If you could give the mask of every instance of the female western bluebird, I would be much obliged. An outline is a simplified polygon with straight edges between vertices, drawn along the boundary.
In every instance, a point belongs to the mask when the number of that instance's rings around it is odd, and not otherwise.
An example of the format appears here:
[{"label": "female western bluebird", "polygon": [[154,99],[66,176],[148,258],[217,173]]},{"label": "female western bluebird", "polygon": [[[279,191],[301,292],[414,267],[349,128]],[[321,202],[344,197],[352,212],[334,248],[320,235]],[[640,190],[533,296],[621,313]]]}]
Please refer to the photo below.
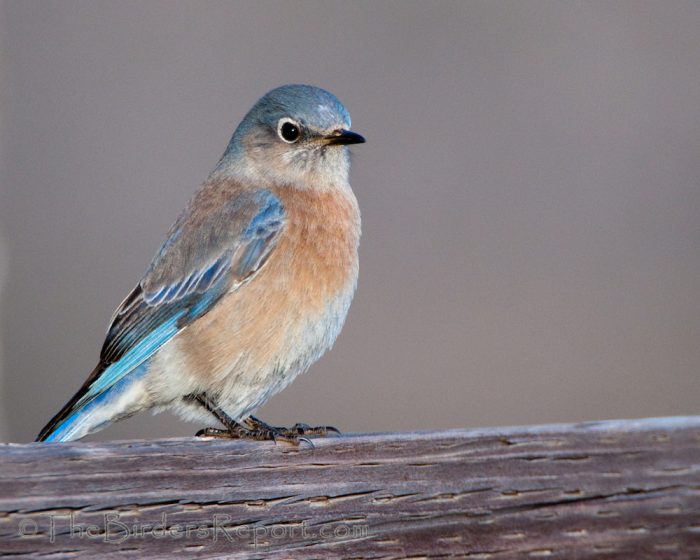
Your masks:
[{"label": "female western bluebird", "polygon": [[366,141],[351,129],[349,112],[333,94],[309,85],[285,85],[264,95],[240,123],[218,164],[179,217],[143,277],[112,316],[98,364],[79,391],[41,431],[36,441],[67,441],[77,439],[144,409],[173,409],[186,419],[211,420],[212,413],[224,428],[208,428],[198,433],[210,436],[297,440],[305,434],[326,434],[328,427],[311,428],[300,423],[289,429],[270,426],[250,415],[267,399],[285,387],[332,346],[344,323],[357,283],[360,216],[357,202],[348,181],[349,157],[347,145]]}]

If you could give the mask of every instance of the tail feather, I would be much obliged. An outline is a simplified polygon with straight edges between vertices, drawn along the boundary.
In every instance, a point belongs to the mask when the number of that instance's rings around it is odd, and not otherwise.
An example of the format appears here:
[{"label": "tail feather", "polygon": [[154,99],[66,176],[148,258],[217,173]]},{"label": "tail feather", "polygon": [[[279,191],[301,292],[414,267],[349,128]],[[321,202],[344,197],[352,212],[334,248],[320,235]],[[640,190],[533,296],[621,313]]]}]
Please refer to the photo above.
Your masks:
[{"label": "tail feather", "polygon": [[[109,365],[101,363],[95,368],[82,387],[50,422],[40,432],[36,441],[60,442],[78,439],[115,421],[129,416],[141,409],[149,406],[149,397],[144,384],[140,382],[148,370],[148,361],[134,365],[132,360],[125,359]],[[103,382],[109,375],[110,383]]]},{"label": "tail feather", "polygon": [[73,414],[80,409],[76,406],[79,401],[88,391],[93,382],[97,379],[104,370],[106,366],[104,363],[100,362],[91,373],[83,385],[68,402],[44,427],[39,433],[35,441],[38,442],[47,441],[54,432]]}]

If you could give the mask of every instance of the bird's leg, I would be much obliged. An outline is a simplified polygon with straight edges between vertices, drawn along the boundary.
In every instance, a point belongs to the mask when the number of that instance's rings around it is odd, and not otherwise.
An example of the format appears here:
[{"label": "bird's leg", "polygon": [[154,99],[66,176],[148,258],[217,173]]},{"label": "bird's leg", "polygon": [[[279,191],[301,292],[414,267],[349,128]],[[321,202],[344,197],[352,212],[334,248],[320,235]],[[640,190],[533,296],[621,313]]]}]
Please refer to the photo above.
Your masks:
[{"label": "bird's leg", "polygon": [[[234,420],[224,411],[205,393],[197,393],[199,394],[188,395],[185,399],[191,401],[196,402],[214,415],[225,427],[225,429],[207,427],[197,432],[196,437],[211,437],[233,439],[277,440],[277,434],[267,426],[251,427],[244,426]],[[292,442],[292,438],[285,438],[281,438]]]},{"label": "bird's leg", "polygon": [[252,429],[263,429],[271,431],[279,438],[294,439],[310,435],[325,436],[332,432],[340,435],[340,431],[336,428],[331,426],[320,426],[312,427],[303,423],[296,423],[290,428],[285,427],[271,426],[259,419],[251,415],[243,422]]},{"label": "bird's leg", "polygon": [[189,395],[184,399],[193,401],[198,403],[211,413],[215,415],[217,419],[227,426],[236,422],[216,405],[213,400],[208,397],[205,393],[196,394]]},{"label": "bird's leg", "polygon": [[228,438],[239,437],[240,430],[246,429],[234,420],[219,407],[215,403],[206,393],[195,394],[187,395],[185,399],[199,404],[214,415],[225,427],[224,429],[209,427],[203,429],[197,432],[196,437],[211,437]]}]

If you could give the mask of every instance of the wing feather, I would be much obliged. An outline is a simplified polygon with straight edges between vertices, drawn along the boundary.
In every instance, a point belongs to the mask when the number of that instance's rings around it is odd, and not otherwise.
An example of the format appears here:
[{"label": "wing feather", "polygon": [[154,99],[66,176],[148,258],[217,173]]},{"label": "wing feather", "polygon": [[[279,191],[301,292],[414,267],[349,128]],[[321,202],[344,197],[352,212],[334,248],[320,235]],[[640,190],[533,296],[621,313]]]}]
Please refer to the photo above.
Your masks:
[{"label": "wing feather", "polygon": [[[244,191],[213,210],[204,203],[206,214],[202,215],[202,205],[197,201],[207,201],[205,189],[198,194],[172,228],[168,238],[159,251],[144,277],[120,306],[113,316],[100,356],[105,372],[93,380],[81,401],[93,398],[104,391],[145,360],[178,332],[203,315],[228,291],[235,289],[258,271],[274,248],[284,225],[285,216],[282,204],[274,194],[266,190]],[[122,361],[126,367],[110,367]]]},{"label": "wing feather", "polygon": [[101,353],[100,362],[81,388],[39,434],[38,441],[45,440],[74,420],[82,409],[137,368],[180,331],[207,312],[227,292],[238,289],[258,272],[274,249],[285,224],[285,213],[281,201],[269,190],[245,190],[231,185],[214,183],[203,186],[175,223],[143,278],[120,305],[112,317]]},{"label": "wing feather", "polygon": [[[109,327],[101,355],[102,361],[108,364],[119,360],[143,337],[161,323],[176,317],[180,330],[204,313],[227,291],[258,271],[273,249],[284,224],[284,210],[278,198],[267,190],[242,193],[214,213],[202,219],[195,213],[185,211],[186,218],[179,219],[145,276],[117,310]],[[205,244],[197,246],[196,240],[207,240]]]}]

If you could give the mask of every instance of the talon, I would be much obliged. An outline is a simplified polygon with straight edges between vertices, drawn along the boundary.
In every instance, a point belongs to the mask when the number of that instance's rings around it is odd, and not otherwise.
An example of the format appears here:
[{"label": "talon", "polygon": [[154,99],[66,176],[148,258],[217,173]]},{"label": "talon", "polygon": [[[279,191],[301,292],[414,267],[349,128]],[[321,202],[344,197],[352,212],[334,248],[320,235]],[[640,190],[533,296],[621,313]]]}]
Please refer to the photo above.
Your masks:
[{"label": "talon", "polygon": [[218,420],[223,423],[226,429],[214,428],[206,428],[197,432],[196,437],[207,437],[240,439],[267,440],[275,442],[284,441],[296,446],[305,443],[312,448],[316,447],[308,436],[325,436],[331,433],[341,434],[339,430],[332,426],[320,426],[312,427],[304,423],[296,423],[291,428],[272,426],[251,415],[240,423],[230,417],[210,400],[203,392],[202,394],[185,397],[189,400],[195,400],[216,416]]},{"label": "talon", "polygon": [[296,431],[300,435],[311,435],[326,436],[330,432],[338,434],[342,433],[338,429],[332,426],[320,426],[312,427],[306,424],[301,423],[297,423],[290,429]]},{"label": "talon", "polygon": [[[268,430],[274,437],[291,442],[298,440],[302,436],[325,436],[331,433],[341,434],[339,430],[332,426],[320,426],[312,427],[304,423],[297,423],[289,428],[269,425],[263,421],[253,416],[249,416],[244,422],[246,426],[254,430]],[[309,438],[304,438],[305,441],[310,442]]]},{"label": "talon", "polygon": [[231,438],[235,437],[232,433],[227,430],[216,428],[209,427],[199,430],[195,435],[195,437],[202,437],[225,438]]}]

